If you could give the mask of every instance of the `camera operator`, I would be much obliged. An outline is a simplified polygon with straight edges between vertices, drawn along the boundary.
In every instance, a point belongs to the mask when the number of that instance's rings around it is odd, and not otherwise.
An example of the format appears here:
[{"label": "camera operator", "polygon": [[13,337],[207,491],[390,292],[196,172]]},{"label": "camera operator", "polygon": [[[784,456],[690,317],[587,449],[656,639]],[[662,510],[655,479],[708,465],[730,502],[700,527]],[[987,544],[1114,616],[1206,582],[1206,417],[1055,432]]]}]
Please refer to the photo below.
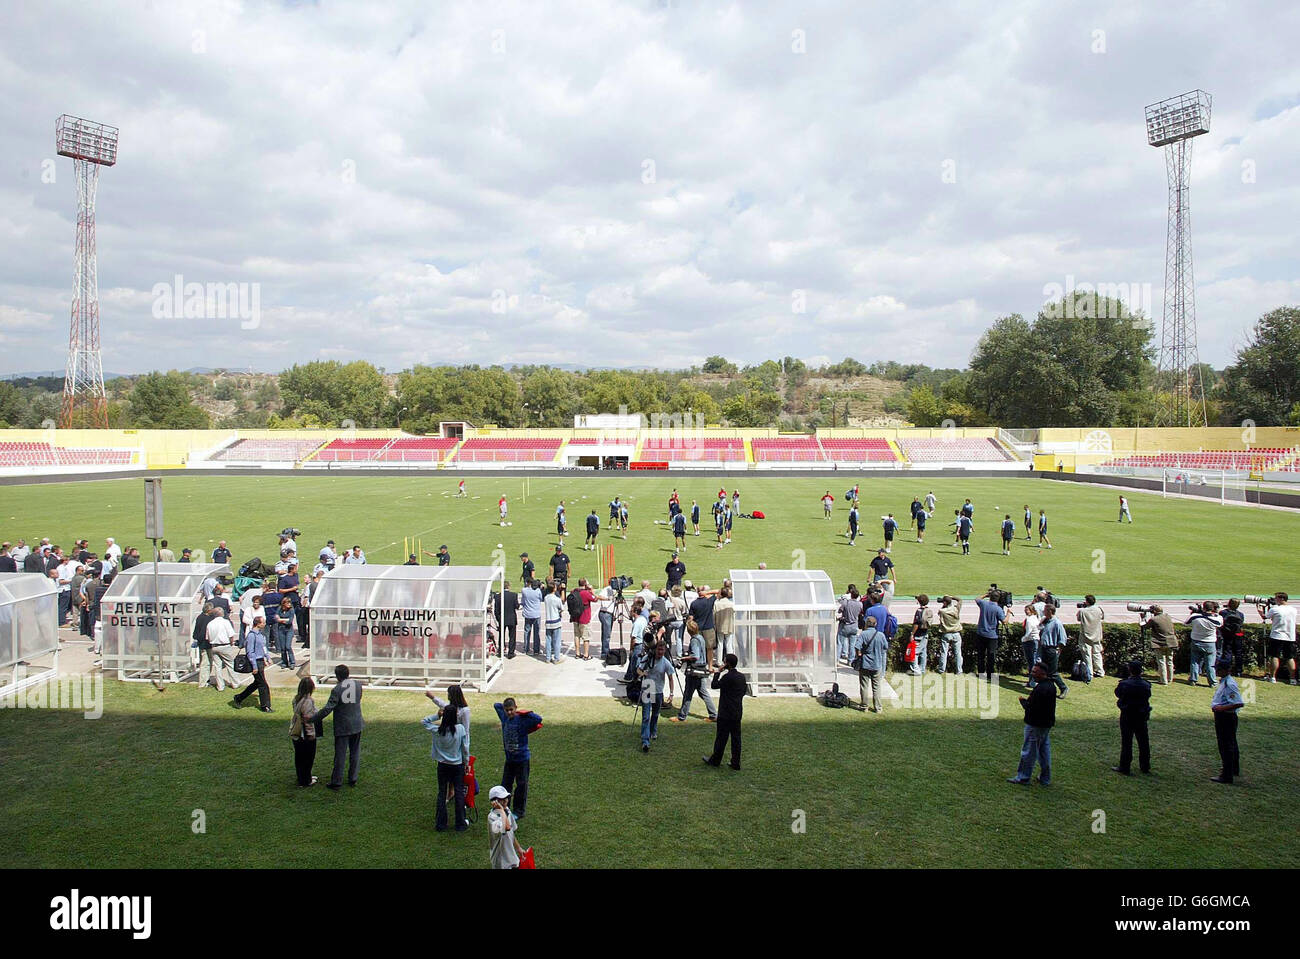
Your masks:
[{"label": "camera operator", "polygon": [[1104,666],[1103,631],[1104,611],[1096,603],[1096,596],[1089,594],[1085,596],[1083,605],[1077,608],[1077,618],[1080,625],[1080,651],[1082,656],[1083,676],[1086,684],[1090,684],[1094,677],[1104,677]]},{"label": "camera operator", "polygon": [[713,674],[705,658],[707,651],[702,637],[697,629],[690,633],[689,652],[681,658],[685,675],[683,700],[679,712],[670,719],[675,722],[684,722],[688,718],[690,705],[693,697],[697,692],[705,705],[710,722],[717,722],[717,711],[711,695],[709,682]]},{"label": "camera operator", "polygon": [[938,598],[941,605],[939,612],[939,626],[942,631],[938,672],[945,675],[949,652],[955,653],[955,672],[960,675],[963,671],[962,645],[961,604],[960,598],[952,596],[942,596]]},{"label": "camera operator", "polygon": [[1297,680],[1295,659],[1296,623],[1296,610],[1288,605],[1288,595],[1284,592],[1277,592],[1270,606],[1260,605],[1256,607],[1262,620],[1268,620],[1270,624],[1268,643],[1269,671],[1266,682],[1272,683],[1276,682],[1276,675],[1282,660],[1286,661],[1291,685],[1300,685]]},{"label": "camera operator", "polygon": [[1245,617],[1240,608],[1240,599],[1230,598],[1221,613],[1223,624],[1219,632],[1219,644],[1218,655],[1223,656],[1230,656],[1232,661],[1232,672],[1236,677],[1241,675],[1244,652],[1244,627]]},{"label": "camera operator", "polygon": [[1140,614],[1140,623],[1143,630],[1151,630],[1148,642],[1154,654],[1159,675],[1158,682],[1162,685],[1172,684],[1174,675],[1174,656],[1178,643],[1172,619],[1159,605],[1154,605]]},{"label": "camera operator", "polygon": [[1214,601],[1206,601],[1191,607],[1192,614],[1186,622],[1191,629],[1189,684],[1195,686],[1200,673],[1204,672],[1208,686],[1213,687],[1215,683],[1214,674],[1214,664],[1217,654],[1216,643],[1218,631],[1224,623],[1218,614],[1219,604]]},{"label": "camera operator", "polygon": [[987,682],[992,682],[992,675],[996,667],[996,660],[999,642],[999,628],[1006,618],[1008,609],[1005,591],[992,587],[983,596],[975,601],[979,611],[977,630],[977,674],[984,673]]},{"label": "camera operator", "polygon": [[[651,654],[643,659],[637,673],[643,682],[641,740],[643,752],[649,752],[651,740],[657,738],[657,725],[660,713],[665,702],[670,704],[675,692],[675,667],[667,652],[665,639],[657,638]],[[653,630],[657,614],[651,612],[650,625]],[[666,681],[669,692],[666,700],[662,691]]]},{"label": "camera operator", "polygon": [[630,616],[632,620],[631,635],[631,647],[629,651],[627,666],[623,682],[630,683],[635,676],[640,659],[644,652],[642,647],[648,632],[650,615],[641,599],[637,598],[633,601],[630,611]]}]

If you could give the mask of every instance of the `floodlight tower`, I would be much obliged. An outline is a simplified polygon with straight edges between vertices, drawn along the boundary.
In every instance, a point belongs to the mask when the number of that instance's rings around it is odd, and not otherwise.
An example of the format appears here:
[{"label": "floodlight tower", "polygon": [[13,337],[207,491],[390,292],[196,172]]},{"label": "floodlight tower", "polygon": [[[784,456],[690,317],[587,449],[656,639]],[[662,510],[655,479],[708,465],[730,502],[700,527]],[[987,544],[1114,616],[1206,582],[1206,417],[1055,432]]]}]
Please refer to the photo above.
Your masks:
[{"label": "floodlight tower", "polygon": [[1160,410],[1158,423],[1171,426],[1206,426],[1204,384],[1200,375],[1197,343],[1189,197],[1192,139],[1209,131],[1212,99],[1208,93],[1198,89],[1145,107],[1145,116],[1149,145],[1165,149],[1168,184],[1168,215],[1163,317],[1157,384],[1169,387],[1170,399]]},{"label": "floodlight tower", "polygon": [[56,153],[73,158],[78,198],[78,212],[74,288],[71,310],[70,338],[59,427],[107,428],[107,405],[101,357],[95,219],[95,200],[100,168],[117,163],[118,128],[63,114],[56,122]]}]

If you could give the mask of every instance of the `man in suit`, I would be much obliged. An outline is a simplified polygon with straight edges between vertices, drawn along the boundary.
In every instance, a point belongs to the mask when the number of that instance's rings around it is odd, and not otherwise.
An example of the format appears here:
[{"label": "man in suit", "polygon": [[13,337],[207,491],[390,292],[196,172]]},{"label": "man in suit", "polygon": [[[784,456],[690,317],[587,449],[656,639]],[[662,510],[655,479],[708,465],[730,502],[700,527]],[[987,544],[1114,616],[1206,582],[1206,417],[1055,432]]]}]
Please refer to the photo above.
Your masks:
[{"label": "man in suit", "polygon": [[498,628],[499,635],[504,639],[508,639],[507,658],[514,658],[516,649],[517,612],[519,607],[519,595],[510,589],[510,581],[503,581],[503,592],[494,594],[494,615]]},{"label": "man in suit", "polygon": [[359,769],[360,739],[365,726],[361,710],[362,687],[358,680],[349,678],[349,668],[341,664],[335,667],[336,683],[325,706],[315,714],[318,725],[331,712],[335,713],[333,724],[334,742],[334,764],[328,788],[336,790],[342,787],[344,762],[347,761],[349,786],[357,785]]},{"label": "man in suit", "polygon": [[720,690],[720,701],[718,707],[716,723],[717,727],[713,754],[703,758],[705,764],[716,767],[721,765],[723,752],[729,737],[731,756],[730,769],[740,771],[741,739],[741,724],[743,712],[743,698],[747,690],[747,678],[737,669],[738,659],[734,653],[727,653],[724,658],[725,671],[720,671],[716,666],[710,688]]}]

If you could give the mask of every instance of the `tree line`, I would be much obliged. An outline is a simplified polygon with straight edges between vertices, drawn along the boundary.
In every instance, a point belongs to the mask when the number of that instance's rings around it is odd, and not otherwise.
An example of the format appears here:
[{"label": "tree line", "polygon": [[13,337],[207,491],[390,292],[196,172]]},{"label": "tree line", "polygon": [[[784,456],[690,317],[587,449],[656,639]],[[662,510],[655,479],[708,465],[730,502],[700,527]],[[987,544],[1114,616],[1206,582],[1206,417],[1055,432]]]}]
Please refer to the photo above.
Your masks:
[{"label": "tree line", "polygon": [[[801,430],[848,423],[846,407],[863,377],[894,385],[879,403],[881,411],[920,426],[1084,427],[1153,425],[1164,386],[1157,378],[1153,323],[1116,300],[1078,292],[1044,307],[1032,320],[1016,314],[1000,317],[982,334],[964,370],[879,360],[869,365],[851,357],[814,368],[791,356],[745,367],[715,355],[686,370],[568,370],[547,366],[417,366],[391,375],[367,362],[312,361],[277,374],[155,372],[107,382],[110,426],[122,428],[309,428],[314,427],[399,428],[416,433],[435,433],[440,419],[518,428],[571,427],[575,414],[619,412],[685,417],[704,424]],[[1205,363],[1195,373],[1204,385],[1210,424],[1300,425],[1300,307],[1280,307],[1257,319],[1229,367],[1217,372]],[[0,427],[38,428],[59,418],[61,378],[46,377],[0,381]]]}]

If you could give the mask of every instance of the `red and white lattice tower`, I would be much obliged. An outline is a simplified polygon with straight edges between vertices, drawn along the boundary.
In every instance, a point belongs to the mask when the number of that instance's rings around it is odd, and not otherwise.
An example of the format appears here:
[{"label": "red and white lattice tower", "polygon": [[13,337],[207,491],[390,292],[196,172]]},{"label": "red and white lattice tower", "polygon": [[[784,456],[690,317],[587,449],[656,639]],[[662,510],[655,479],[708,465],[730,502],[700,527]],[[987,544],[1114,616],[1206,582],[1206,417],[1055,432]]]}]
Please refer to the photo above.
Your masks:
[{"label": "red and white lattice tower", "polygon": [[117,156],[118,128],[63,114],[56,122],[56,147],[58,154],[73,158],[78,197],[78,213],[74,289],[71,310],[70,335],[62,406],[59,424],[61,428],[107,428],[107,405],[101,357],[95,219],[95,200],[100,167],[115,165]]}]

